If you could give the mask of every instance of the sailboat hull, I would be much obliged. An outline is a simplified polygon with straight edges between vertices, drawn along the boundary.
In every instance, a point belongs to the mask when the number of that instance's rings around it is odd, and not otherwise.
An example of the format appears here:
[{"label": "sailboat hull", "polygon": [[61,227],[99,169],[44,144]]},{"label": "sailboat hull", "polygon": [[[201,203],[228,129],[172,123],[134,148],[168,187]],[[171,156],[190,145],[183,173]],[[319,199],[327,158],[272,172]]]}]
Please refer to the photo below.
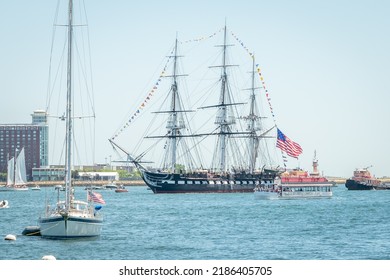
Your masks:
[{"label": "sailboat hull", "polygon": [[254,188],[259,184],[271,184],[275,177],[276,173],[241,174],[228,178],[224,177],[210,178],[207,176],[202,176],[198,174],[198,177],[194,176],[196,174],[190,174],[193,176],[187,176],[183,174],[174,174],[162,173],[143,171],[142,174],[143,179],[149,188],[155,193],[240,193],[253,192]]},{"label": "sailboat hull", "polygon": [[74,217],[70,217],[56,216],[57,217],[41,218],[39,221],[41,235],[43,238],[60,239],[91,238],[100,236],[103,223],[103,219],[95,218]]},{"label": "sailboat hull", "polygon": [[22,187],[6,186],[0,186],[0,191],[27,191],[30,189],[27,187]]}]

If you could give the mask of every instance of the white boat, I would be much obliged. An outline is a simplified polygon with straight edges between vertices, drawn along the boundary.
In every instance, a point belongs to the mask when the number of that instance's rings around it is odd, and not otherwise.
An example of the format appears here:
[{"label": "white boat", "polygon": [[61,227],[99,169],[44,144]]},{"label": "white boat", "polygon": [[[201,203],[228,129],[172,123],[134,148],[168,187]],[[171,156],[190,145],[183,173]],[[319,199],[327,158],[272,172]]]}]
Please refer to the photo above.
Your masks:
[{"label": "white boat", "polygon": [[312,185],[304,185],[300,184],[292,185],[294,184],[284,185],[280,185],[273,187],[260,186],[255,188],[254,193],[256,199],[289,199],[312,198],[331,198],[333,195],[332,189],[335,185],[331,183],[322,183],[324,184]]},{"label": "white boat", "polygon": [[115,192],[119,193],[122,192],[128,192],[128,190],[122,185],[118,186],[115,190]]},{"label": "white boat", "polygon": [[41,190],[41,189],[39,185],[35,185],[35,186],[30,189],[32,190]]},{"label": "white boat", "polygon": [[7,208],[9,208],[9,202],[7,200],[3,200],[1,201],[0,202],[0,209]]},{"label": "white boat", "polygon": [[117,183],[111,182],[113,183],[110,183],[106,185],[103,186],[107,189],[114,189],[114,190],[118,188],[119,187],[115,184]]},{"label": "white boat", "polygon": [[69,203],[65,201],[60,201],[52,208],[47,210],[44,216],[39,218],[39,224],[41,236],[45,238],[60,239],[83,238],[100,236],[103,220],[101,216],[90,203],[72,199]]},{"label": "white boat", "polygon": [[7,185],[0,187],[0,191],[25,191],[29,190],[26,184],[27,181],[26,176],[26,172],[25,157],[24,148],[22,148],[18,155],[18,149],[15,150],[15,156],[8,160],[7,169]]},{"label": "white boat", "polygon": [[87,191],[87,201],[76,200],[71,176],[72,166],[72,139],[74,135],[73,128],[73,118],[72,103],[73,95],[72,80],[73,72],[72,68],[73,28],[73,1],[69,0],[68,5],[68,25],[67,23],[68,33],[67,41],[68,47],[67,78],[66,111],[64,118],[66,122],[65,161],[65,199],[60,200],[60,192],[58,192],[58,197],[57,202],[53,205],[46,205],[44,214],[40,216],[38,221],[42,238],[61,239],[88,238],[100,236],[103,223],[103,217],[98,210],[102,207],[100,206],[93,207],[94,195],[93,191]]},{"label": "white boat", "polygon": [[329,198],[333,196],[332,188],[336,186],[336,183],[332,181],[328,181],[324,176],[320,176],[317,168],[318,162],[315,152],[313,162],[313,170],[310,174],[307,172],[300,169],[295,169],[291,171],[282,173],[280,179],[274,182],[278,184],[266,186],[262,185],[255,188],[254,192],[256,199],[284,199],[307,198]]},{"label": "white boat", "polygon": [[98,186],[92,185],[94,186],[89,186],[85,187],[85,190],[104,190],[106,189],[105,186]]},{"label": "white boat", "polygon": [[64,191],[65,191],[65,187],[62,185],[55,185],[54,188],[55,190]]}]

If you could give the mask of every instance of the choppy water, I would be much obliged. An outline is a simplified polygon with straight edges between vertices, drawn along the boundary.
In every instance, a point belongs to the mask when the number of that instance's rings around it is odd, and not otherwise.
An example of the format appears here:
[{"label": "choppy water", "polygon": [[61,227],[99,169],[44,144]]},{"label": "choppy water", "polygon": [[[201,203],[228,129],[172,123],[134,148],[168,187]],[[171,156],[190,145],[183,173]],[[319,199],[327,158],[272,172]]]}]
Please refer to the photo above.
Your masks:
[{"label": "choppy water", "polygon": [[[100,191],[107,204],[103,207],[105,221],[101,237],[93,240],[64,241],[43,239],[39,237],[25,236],[21,234],[26,226],[35,225],[39,215],[44,207],[45,197],[54,192],[52,187],[38,191],[18,192],[0,192],[0,199],[7,199],[10,203],[10,209],[0,209],[0,260],[36,260],[45,255],[54,255],[57,259],[68,260],[147,260],[154,259],[163,260],[238,259],[242,260],[255,259],[317,260],[332,259],[377,259],[390,260],[390,254],[390,191],[348,191],[342,184],[334,189],[334,196],[330,199],[274,200],[269,201],[255,200],[253,193],[237,194],[154,194],[145,187],[130,187],[128,193],[117,193],[108,190]],[[17,235],[17,241],[7,241],[3,239],[8,233]],[[79,187],[76,191],[76,197],[85,191]]]}]

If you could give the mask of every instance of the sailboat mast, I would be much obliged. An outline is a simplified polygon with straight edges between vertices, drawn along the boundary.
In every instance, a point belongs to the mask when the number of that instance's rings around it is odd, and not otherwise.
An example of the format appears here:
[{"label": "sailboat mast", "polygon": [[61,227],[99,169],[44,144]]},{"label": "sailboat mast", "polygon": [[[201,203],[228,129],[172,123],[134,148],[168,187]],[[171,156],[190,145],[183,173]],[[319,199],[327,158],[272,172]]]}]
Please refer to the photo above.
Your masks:
[{"label": "sailboat mast", "polygon": [[67,92],[66,129],[66,149],[65,172],[66,200],[66,207],[70,208],[69,207],[71,198],[71,160],[72,152],[71,154],[72,136],[72,50],[73,20],[73,1],[69,0],[68,7],[68,51],[67,74]]}]

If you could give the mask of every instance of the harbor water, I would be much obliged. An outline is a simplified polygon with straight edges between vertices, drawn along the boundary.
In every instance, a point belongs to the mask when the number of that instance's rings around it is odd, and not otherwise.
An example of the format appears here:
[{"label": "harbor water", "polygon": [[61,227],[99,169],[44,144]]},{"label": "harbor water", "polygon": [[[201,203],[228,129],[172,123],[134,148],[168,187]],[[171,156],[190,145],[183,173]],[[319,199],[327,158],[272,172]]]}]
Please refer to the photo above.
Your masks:
[{"label": "harbor water", "polygon": [[[342,184],[334,189],[333,197],[328,199],[264,200],[255,200],[253,193],[209,194],[154,194],[144,186],[128,187],[128,193],[116,193],[112,190],[99,191],[106,202],[102,209],[105,220],[101,236],[95,239],[85,240],[49,240],[36,236],[26,236],[21,233],[28,226],[37,225],[37,219],[44,209],[46,199],[52,199],[55,192],[53,187],[42,187],[40,191],[0,192],[0,200],[8,199],[10,207],[6,209],[0,209],[0,260],[38,260],[47,255],[53,255],[59,260],[240,260],[390,260],[390,222],[388,218],[390,211],[390,191],[348,191]],[[7,234],[16,235],[17,239],[13,241],[3,240]],[[85,192],[80,186],[76,191],[76,197],[82,197]]]}]

